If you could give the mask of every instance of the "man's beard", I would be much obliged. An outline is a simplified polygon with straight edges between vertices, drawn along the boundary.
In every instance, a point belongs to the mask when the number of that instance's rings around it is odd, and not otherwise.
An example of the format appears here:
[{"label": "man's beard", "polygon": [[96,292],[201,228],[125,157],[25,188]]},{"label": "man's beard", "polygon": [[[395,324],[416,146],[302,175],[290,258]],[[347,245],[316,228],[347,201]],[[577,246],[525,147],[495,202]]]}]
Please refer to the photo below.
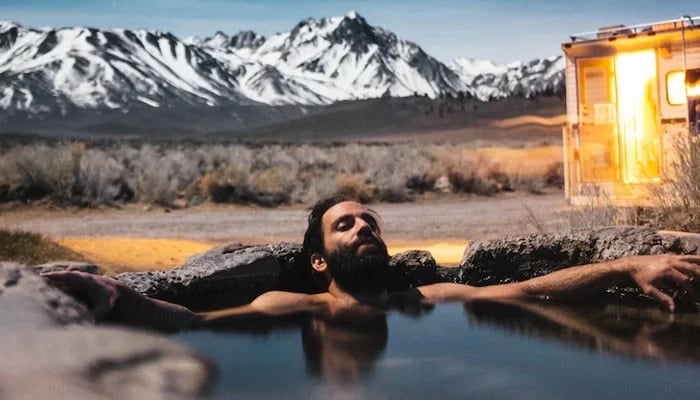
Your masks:
[{"label": "man's beard", "polygon": [[372,294],[379,293],[386,289],[388,270],[389,256],[385,245],[380,239],[373,242],[376,246],[375,250],[366,254],[358,254],[357,249],[352,246],[345,246],[333,252],[329,252],[326,256],[327,265],[335,281],[340,288],[348,292]]}]

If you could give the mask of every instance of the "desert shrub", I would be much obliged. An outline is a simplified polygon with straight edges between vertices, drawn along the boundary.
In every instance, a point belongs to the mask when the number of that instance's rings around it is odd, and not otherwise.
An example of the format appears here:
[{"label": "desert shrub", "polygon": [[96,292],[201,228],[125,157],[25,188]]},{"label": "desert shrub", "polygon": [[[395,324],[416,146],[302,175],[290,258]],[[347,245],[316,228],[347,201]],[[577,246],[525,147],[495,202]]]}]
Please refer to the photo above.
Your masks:
[{"label": "desert shrub", "polygon": [[407,178],[405,186],[410,191],[421,194],[433,190],[438,177],[429,173],[424,173],[420,175],[412,175]]},{"label": "desert shrub", "polygon": [[464,172],[455,168],[449,168],[447,175],[450,183],[455,191],[459,192],[490,196],[494,195],[499,192],[498,184],[492,180],[478,176],[475,171],[470,171]]},{"label": "desert shrub", "polygon": [[125,167],[111,156],[103,151],[98,149],[90,149],[85,152],[80,162],[79,180],[80,192],[85,202],[93,205],[104,204],[109,205],[119,200],[128,201],[133,197],[134,193],[127,185],[125,175]]},{"label": "desert shrub", "polygon": [[649,193],[653,207],[643,210],[644,219],[651,225],[660,229],[664,229],[700,232],[700,142],[696,136],[688,140],[680,138],[673,143],[676,158],[672,161],[673,178],[663,185],[650,186]]},{"label": "desert shrub", "polygon": [[25,264],[35,265],[57,260],[68,261],[81,261],[85,259],[81,255],[50,240],[41,235],[34,233],[22,231],[16,231],[5,229],[0,229],[0,260],[9,261],[13,261]]},{"label": "desert shrub", "polygon": [[336,193],[345,197],[362,202],[371,202],[374,198],[374,188],[370,187],[362,176],[355,174],[341,174],[336,177]]},{"label": "desert shrub", "polygon": [[[259,145],[255,146],[214,144],[193,145],[167,143],[163,144],[114,144],[86,149],[80,145],[63,144],[54,146],[34,145],[9,149],[0,158],[0,201],[37,199],[47,197],[73,204],[109,204],[132,201],[165,205],[197,204],[204,201],[270,205],[290,203],[310,203],[339,191],[366,201],[410,201],[415,194],[449,191],[487,195],[509,190],[528,190],[534,175],[530,172],[504,170],[497,157],[476,153],[465,145],[445,144],[405,144],[285,145]],[[554,184],[555,179],[543,177],[540,169],[537,185]],[[552,166],[551,176],[557,176]],[[443,186],[435,184],[447,180]]]},{"label": "desert shrub", "polygon": [[559,188],[563,188],[564,184],[564,167],[562,161],[555,161],[549,165],[544,173],[543,180],[545,185]]},{"label": "desert shrub", "polygon": [[2,173],[4,182],[15,193],[9,196],[24,200],[35,200],[47,197],[60,203],[71,203],[75,200],[80,171],[80,162],[85,149],[84,145],[76,143],[53,147],[42,144],[33,146],[23,146],[7,153],[3,157]]}]

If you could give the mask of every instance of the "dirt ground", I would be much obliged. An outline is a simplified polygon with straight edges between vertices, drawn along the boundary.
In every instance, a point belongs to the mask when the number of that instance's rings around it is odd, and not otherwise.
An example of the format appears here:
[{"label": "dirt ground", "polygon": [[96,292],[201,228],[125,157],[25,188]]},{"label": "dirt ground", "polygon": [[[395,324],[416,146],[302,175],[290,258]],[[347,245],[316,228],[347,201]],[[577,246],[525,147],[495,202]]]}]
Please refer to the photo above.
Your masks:
[{"label": "dirt ground", "polygon": [[[83,254],[92,261],[117,270],[167,268],[181,264],[188,256],[224,242],[239,242],[243,244],[259,244],[283,241],[300,242],[306,226],[306,209],[300,205],[273,209],[228,205],[206,205],[180,210],[166,210],[156,207],[130,206],[119,209],[69,209],[25,208],[0,212],[0,227],[37,232],[52,238]],[[555,229],[566,225],[565,214],[567,208],[562,192],[543,195],[531,195],[519,193],[504,194],[494,197],[470,197],[462,196],[423,200],[411,203],[371,205],[382,217],[383,235],[392,253],[410,249],[425,249],[430,250],[441,265],[457,265],[466,246],[471,241],[536,232],[538,224],[547,228]]]}]

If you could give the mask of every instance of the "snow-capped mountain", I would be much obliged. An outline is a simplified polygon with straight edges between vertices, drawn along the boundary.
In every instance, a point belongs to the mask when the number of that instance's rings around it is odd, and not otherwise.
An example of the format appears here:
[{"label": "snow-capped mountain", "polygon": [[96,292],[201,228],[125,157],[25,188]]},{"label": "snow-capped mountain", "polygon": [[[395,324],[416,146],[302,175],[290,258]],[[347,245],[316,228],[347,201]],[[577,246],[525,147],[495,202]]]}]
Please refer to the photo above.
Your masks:
[{"label": "snow-capped mountain", "polygon": [[135,108],[189,105],[266,104],[272,105],[291,104],[314,105],[346,100],[419,94],[434,97],[444,94],[465,93],[482,100],[557,90],[562,82],[563,60],[558,57],[504,65],[459,58],[448,66],[430,56],[416,44],[399,38],[395,34],[371,25],[359,14],[352,12],[342,17],[302,20],[291,31],[265,38],[251,31],[244,31],[232,36],[219,32],[210,38],[181,40],[168,32],[122,29],[102,30],[90,28],[33,29],[14,23],[0,22],[0,108],[12,112],[40,113],[46,111],[66,112],[72,109],[117,109],[125,111]]},{"label": "snow-capped mountain", "polygon": [[547,58],[533,60],[527,63],[515,62],[508,64],[496,64],[491,61],[462,58],[456,59],[448,65],[459,74],[463,81],[479,99],[484,100],[514,96],[530,97],[540,93],[555,93],[561,90],[564,84],[564,78],[563,71],[565,67],[565,62],[562,56],[554,56]]}]

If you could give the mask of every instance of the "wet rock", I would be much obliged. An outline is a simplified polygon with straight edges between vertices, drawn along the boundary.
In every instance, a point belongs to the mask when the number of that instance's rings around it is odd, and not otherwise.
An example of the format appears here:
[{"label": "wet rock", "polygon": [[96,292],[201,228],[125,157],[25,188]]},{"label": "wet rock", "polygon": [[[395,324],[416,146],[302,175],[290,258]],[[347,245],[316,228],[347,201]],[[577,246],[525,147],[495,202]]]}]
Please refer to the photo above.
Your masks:
[{"label": "wet rock", "polygon": [[214,376],[211,365],[179,345],[166,338],[122,328],[93,326],[88,311],[80,302],[50,286],[27,266],[0,262],[0,398],[31,398],[112,399],[120,398],[167,399],[197,398],[206,391]]},{"label": "wet rock", "polygon": [[[668,253],[685,254],[697,254],[700,247],[700,235],[662,232],[640,227],[610,227],[589,231],[566,234],[538,234],[487,241],[475,242],[467,248],[460,264],[459,282],[477,286],[481,286],[520,281],[543,275],[563,268],[611,260],[630,255],[648,255]],[[648,298],[632,285],[612,287],[606,292],[614,298],[646,302]],[[678,298],[681,303],[685,300]]]}]

